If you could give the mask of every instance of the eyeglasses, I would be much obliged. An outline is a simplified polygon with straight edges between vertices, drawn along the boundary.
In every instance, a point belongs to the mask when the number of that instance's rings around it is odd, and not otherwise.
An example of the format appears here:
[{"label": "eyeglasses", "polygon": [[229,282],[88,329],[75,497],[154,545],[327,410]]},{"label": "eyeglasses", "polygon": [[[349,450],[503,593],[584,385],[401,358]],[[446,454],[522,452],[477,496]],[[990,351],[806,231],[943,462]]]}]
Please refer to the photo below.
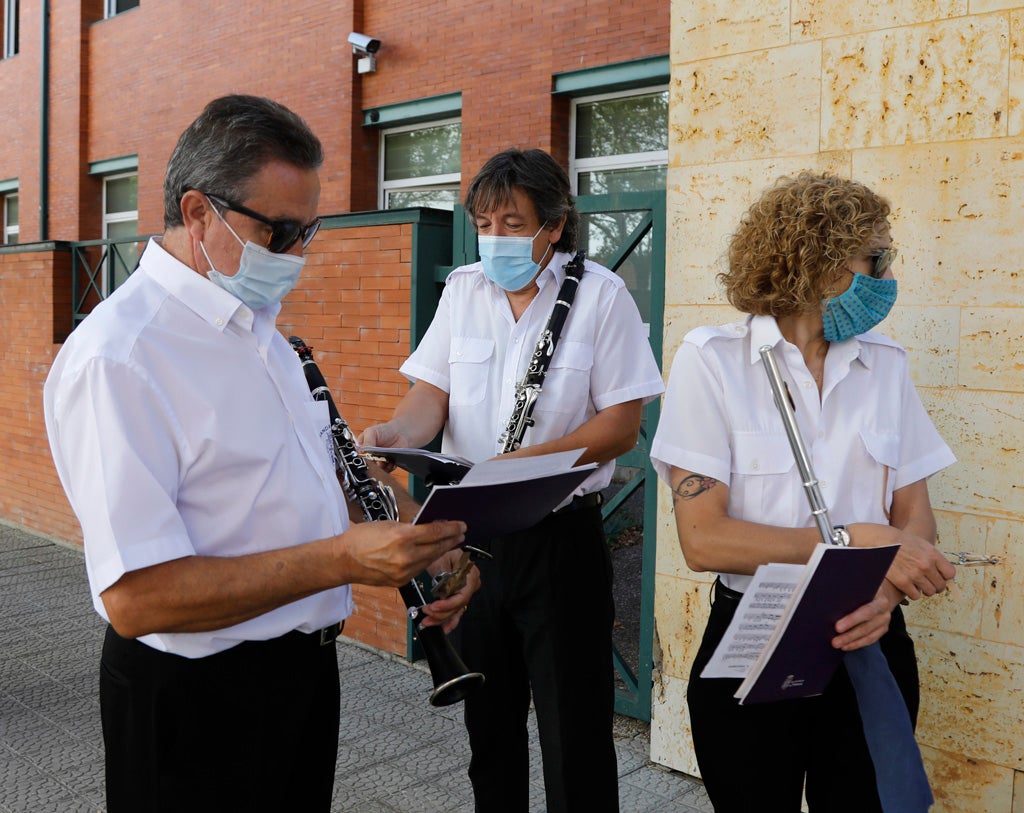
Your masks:
[{"label": "eyeglasses", "polygon": [[305,226],[296,220],[287,219],[273,220],[245,207],[208,193],[203,193],[213,203],[225,209],[239,213],[256,220],[270,227],[271,233],[265,247],[272,253],[283,253],[289,250],[297,241],[301,240],[303,248],[307,247],[317,232],[321,224],[321,220],[318,216]]},{"label": "eyeglasses", "polygon": [[897,255],[897,250],[893,248],[881,248],[868,251],[867,256],[872,260],[872,269],[869,276],[878,279],[884,276],[894,261]]}]

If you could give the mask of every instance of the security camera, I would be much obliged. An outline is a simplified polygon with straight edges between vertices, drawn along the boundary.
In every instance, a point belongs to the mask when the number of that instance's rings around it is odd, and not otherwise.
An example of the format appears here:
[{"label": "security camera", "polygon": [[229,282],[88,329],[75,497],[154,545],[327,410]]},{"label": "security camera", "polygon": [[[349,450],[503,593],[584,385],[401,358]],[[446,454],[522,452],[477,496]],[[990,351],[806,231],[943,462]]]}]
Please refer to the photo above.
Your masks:
[{"label": "security camera", "polygon": [[381,40],[373,38],[361,33],[353,32],[348,35],[348,42],[352,45],[354,54],[365,55],[373,55],[377,53],[382,45]]}]

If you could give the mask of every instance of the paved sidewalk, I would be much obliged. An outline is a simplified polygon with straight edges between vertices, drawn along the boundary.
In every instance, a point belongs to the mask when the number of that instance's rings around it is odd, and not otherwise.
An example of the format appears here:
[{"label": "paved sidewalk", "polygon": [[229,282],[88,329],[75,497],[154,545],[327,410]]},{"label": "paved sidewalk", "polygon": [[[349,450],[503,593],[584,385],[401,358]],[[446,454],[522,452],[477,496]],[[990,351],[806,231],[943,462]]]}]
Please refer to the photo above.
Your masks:
[{"label": "paved sidewalk", "polygon": [[[81,552],[0,524],[0,813],[101,813],[104,809],[103,750],[99,714],[97,671],[104,625],[91,606]],[[471,813],[473,799],[466,774],[469,752],[459,704],[437,710],[426,702],[432,684],[425,669],[339,639],[338,660],[342,686],[342,714],[333,810],[363,813]],[[649,742],[645,725],[620,717],[616,735],[622,813],[708,813],[712,810],[700,782],[648,762]],[[537,813],[544,812],[543,779],[535,726],[531,725],[531,807]]]}]

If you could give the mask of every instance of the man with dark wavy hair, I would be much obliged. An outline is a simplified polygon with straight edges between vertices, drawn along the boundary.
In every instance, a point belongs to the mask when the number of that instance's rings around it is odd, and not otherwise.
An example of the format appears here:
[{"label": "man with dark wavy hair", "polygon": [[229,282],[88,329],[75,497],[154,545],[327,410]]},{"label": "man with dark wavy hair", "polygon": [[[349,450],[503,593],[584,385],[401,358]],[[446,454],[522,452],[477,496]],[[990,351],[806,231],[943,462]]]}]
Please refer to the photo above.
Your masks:
[{"label": "man with dark wavy hair", "polygon": [[[313,401],[296,353],[275,327],[281,300],[296,282],[304,262],[303,251],[317,231],[321,144],[297,114],[266,98],[234,95],[213,100],[182,135],[168,165],[165,187],[165,233],[148,244],[136,271],[73,332],[54,362],[44,389],[46,427],[58,474],[83,529],[86,562],[95,610],[109,622],[101,659],[100,697],[105,747],[108,811],[327,811],[332,800],[339,720],[339,681],[334,642],[352,607],[350,583],[400,586],[463,540],[461,522],[420,526],[383,522],[353,525],[325,440],[331,440],[327,404]],[[472,581],[460,594],[428,606],[432,621],[451,627],[476,584]]]},{"label": "man with dark wavy hair", "polygon": [[[533,414],[536,423],[526,431],[515,457],[585,448],[581,461],[600,465],[565,504],[533,528],[491,542],[492,559],[478,562],[484,584],[460,626],[462,654],[469,668],[485,672],[486,684],[466,699],[466,722],[473,754],[469,770],[478,811],[526,811],[529,807],[527,717],[532,693],[540,735],[548,812],[618,810],[617,774],[612,731],[614,692],[611,653],[613,610],[611,565],[602,526],[599,493],[610,481],[616,457],[635,447],[643,406],[664,388],[636,306],[620,277],[587,260]],[[579,217],[565,171],[546,151],[509,149],[490,158],[468,187],[465,206],[478,236],[481,261],[452,271],[431,325],[420,345],[400,370],[415,383],[389,422],[365,431],[366,445],[420,446],[444,429],[443,450],[478,462],[503,452],[502,433],[514,408],[516,383],[522,378],[557,300],[577,243]]]}]

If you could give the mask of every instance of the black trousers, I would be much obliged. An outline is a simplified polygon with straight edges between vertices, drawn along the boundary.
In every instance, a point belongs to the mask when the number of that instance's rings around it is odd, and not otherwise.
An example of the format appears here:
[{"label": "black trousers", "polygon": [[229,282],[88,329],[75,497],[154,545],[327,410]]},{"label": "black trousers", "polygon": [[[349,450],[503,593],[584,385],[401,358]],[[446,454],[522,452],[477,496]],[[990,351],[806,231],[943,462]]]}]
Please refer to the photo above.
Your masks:
[{"label": "black trousers", "polygon": [[108,813],[142,813],[146,811],[329,811],[332,799],[339,727],[339,680],[334,643],[321,647],[318,635],[291,633],[268,642],[249,642],[209,657],[190,659],[158,651],[135,640],[121,638],[108,626],[101,659],[100,696],[105,751]]},{"label": "black trousers", "polygon": [[[804,780],[810,813],[881,813],[874,772],[852,686],[843,665],[820,697],[741,706],[733,696],[741,681],[732,679],[703,679],[698,677],[723,635],[738,605],[738,595],[716,585],[716,596],[705,633],[691,671],[687,696],[696,755],[701,775],[716,813],[800,813]],[[915,725],[919,702],[918,672],[914,650],[900,608],[895,608],[888,631],[880,643]]]},{"label": "black trousers", "polygon": [[610,556],[606,547],[599,506],[551,516],[530,530],[498,539],[491,544],[492,560],[479,561],[482,583],[455,636],[468,667],[485,673],[486,682],[465,701],[465,718],[472,750],[469,772],[478,812],[499,813],[529,810],[529,764],[527,720],[532,690],[542,754],[548,813],[598,813],[618,810],[617,770],[612,729],[614,702],[611,637],[614,612]]}]

